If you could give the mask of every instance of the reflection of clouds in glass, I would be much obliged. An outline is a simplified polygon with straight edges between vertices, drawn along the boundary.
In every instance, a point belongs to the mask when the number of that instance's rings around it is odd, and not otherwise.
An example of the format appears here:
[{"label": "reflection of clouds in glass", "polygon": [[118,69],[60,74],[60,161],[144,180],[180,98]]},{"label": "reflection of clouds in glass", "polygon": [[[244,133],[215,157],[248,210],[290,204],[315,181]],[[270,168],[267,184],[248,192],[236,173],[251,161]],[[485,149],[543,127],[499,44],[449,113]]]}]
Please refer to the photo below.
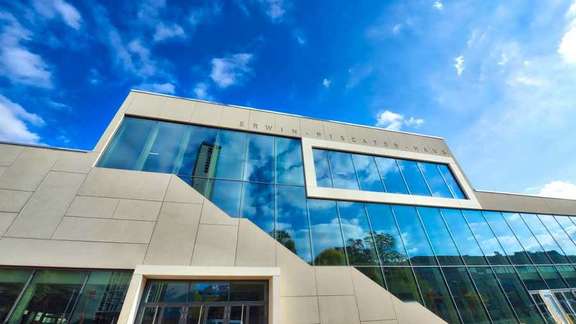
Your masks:
[{"label": "reflection of clouds in glass", "polygon": [[315,248],[315,255],[317,256],[325,250],[333,248],[339,248],[343,247],[343,243],[342,238],[339,231],[338,224],[338,219],[334,219],[329,223],[325,223],[312,225],[311,228],[313,244]]}]

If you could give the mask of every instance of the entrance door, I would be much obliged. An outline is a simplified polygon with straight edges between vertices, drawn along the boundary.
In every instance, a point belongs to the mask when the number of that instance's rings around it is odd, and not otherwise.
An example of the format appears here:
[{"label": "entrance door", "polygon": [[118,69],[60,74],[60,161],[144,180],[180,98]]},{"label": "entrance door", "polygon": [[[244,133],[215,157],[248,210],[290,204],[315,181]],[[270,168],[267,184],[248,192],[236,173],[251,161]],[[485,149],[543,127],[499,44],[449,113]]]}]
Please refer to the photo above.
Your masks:
[{"label": "entrance door", "polygon": [[573,290],[540,290],[532,294],[535,300],[543,302],[545,306],[540,308],[546,318],[560,324],[576,324],[576,297]]},{"label": "entrance door", "polygon": [[261,324],[266,323],[264,315],[263,306],[259,305],[223,303],[225,304],[220,303],[216,305],[206,304],[195,306],[167,306],[145,307],[139,318],[138,324]]}]

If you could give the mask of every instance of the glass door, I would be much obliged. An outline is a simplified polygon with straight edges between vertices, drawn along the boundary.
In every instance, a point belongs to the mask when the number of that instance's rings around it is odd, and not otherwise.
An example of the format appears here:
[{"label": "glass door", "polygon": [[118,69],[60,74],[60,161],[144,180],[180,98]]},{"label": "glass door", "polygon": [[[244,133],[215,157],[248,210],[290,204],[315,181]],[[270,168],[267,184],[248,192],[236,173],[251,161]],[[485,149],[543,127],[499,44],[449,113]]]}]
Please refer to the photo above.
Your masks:
[{"label": "glass door", "polygon": [[555,322],[561,324],[574,324],[573,320],[569,317],[570,310],[566,311],[570,306],[568,305],[566,300],[561,292],[553,292],[549,290],[542,290],[538,292],[538,293],[544,302],[549,313]]}]

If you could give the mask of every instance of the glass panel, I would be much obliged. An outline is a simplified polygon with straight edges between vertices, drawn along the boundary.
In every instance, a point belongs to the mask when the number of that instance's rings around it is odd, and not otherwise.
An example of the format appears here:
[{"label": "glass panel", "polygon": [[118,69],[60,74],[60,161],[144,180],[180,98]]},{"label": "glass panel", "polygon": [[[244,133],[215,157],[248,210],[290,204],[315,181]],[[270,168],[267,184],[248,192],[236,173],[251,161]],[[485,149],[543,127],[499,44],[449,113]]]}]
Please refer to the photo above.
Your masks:
[{"label": "glass panel", "polygon": [[410,193],[414,195],[431,196],[430,191],[418,166],[418,163],[414,161],[402,160],[397,160],[401,171],[405,179],[409,189]]},{"label": "glass panel", "polygon": [[246,314],[247,308],[247,306],[242,305],[238,306],[230,306],[229,324],[243,324],[244,322],[244,318],[248,315]]},{"label": "glass panel", "polygon": [[443,176],[443,178],[453,194],[454,197],[458,199],[466,199],[465,195],[462,191],[458,183],[447,165],[442,164],[438,164],[437,166]]},{"label": "glass panel", "polygon": [[576,240],[576,225],[572,222],[571,217],[567,216],[554,216],[558,222],[569,236],[573,239],[571,240]]},{"label": "glass panel", "polygon": [[32,270],[0,269],[0,322],[3,322],[4,320],[20,293],[32,273]]},{"label": "glass panel", "polygon": [[408,257],[405,251],[404,246],[397,227],[390,206],[382,204],[365,204],[369,216],[371,221],[375,243],[382,265],[408,265]]},{"label": "glass panel", "polygon": [[157,307],[145,307],[143,313],[142,318],[140,322],[142,324],[153,324],[158,323],[159,319],[159,313],[160,309]]},{"label": "glass panel", "polygon": [[71,322],[74,323],[113,323],[117,322],[118,318],[131,277],[131,272],[92,271],[84,288],[74,311]]},{"label": "glass panel", "polygon": [[563,303],[563,307],[569,316],[572,321],[572,323],[574,323],[576,319],[576,312],[575,314],[576,308],[576,299],[574,295],[570,292],[565,291],[567,292],[558,293],[558,294],[562,294],[565,300]]},{"label": "glass panel", "polygon": [[350,265],[379,265],[378,256],[377,256],[368,220],[363,204],[359,203],[339,202],[337,204],[339,211],[343,236],[346,245],[346,249]]},{"label": "glass panel", "polygon": [[304,187],[282,186],[277,186],[277,193],[276,197],[277,201],[276,240],[295,253],[308,263],[312,262],[309,225],[306,207],[306,196]]},{"label": "glass panel", "polygon": [[181,124],[164,122],[158,122],[158,128],[155,133],[155,137],[153,143],[144,158],[144,163],[142,169],[144,171],[169,173],[173,173],[175,160],[181,146],[181,141],[187,138],[183,135],[187,132],[187,126]]},{"label": "glass panel", "polygon": [[462,260],[459,255],[459,253],[454,243],[438,209],[434,208],[429,208],[419,207],[418,211],[430,240],[433,249],[440,264],[458,265],[462,264]]},{"label": "glass panel", "polygon": [[[267,321],[265,313],[265,307],[263,306],[255,306],[251,305],[253,306],[249,306],[249,320],[246,324],[263,324],[267,323]],[[232,324],[234,323],[229,323]]]},{"label": "glass panel", "polygon": [[277,183],[281,184],[298,185],[303,186],[304,182],[303,163],[301,146],[299,140],[285,138],[279,137],[275,137],[276,153],[276,169]]},{"label": "glass panel", "polygon": [[181,142],[185,147],[184,151],[182,154],[181,162],[177,161],[175,165],[175,173],[179,174],[181,177],[189,179],[193,177],[214,178],[216,174],[216,169],[217,163],[220,153],[220,147],[215,144],[217,132],[216,129],[194,126],[188,126],[189,134],[184,135],[189,137]]},{"label": "glass panel", "polygon": [[523,221],[519,213],[502,213],[507,223],[512,229],[525,249],[527,250],[530,257],[534,263],[539,264],[547,264],[551,263],[549,258],[538,241]]},{"label": "glass panel", "polygon": [[439,269],[432,267],[428,267],[424,268],[414,268],[414,270],[426,307],[449,323],[460,323],[460,321],[443,278]]},{"label": "glass panel", "polygon": [[376,164],[380,175],[385,185],[386,191],[390,193],[394,193],[407,194],[409,193],[404,180],[401,174],[398,166],[396,160],[388,158],[379,157],[375,157]]},{"label": "glass panel", "polygon": [[444,273],[446,280],[458,309],[464,323],[488,323],[490,322],[479,297],[465,268],[463,267],[448,267],[441,269]]},{"label": "glass panel", "polygon": [[486,261],[483,253],[473,235],[460,210],[452,209],[441,209],[441,212],[445,221],[460,252],[466,264],[471,265],[485,265]]},{"label": "glass panel", "polygon": [[408,267],[384,267],[383,269],[385,278],[388,285],[388,290],[398,298],[403,301],[416,301],[422,303],[414,277],[412,270]]},{"label": "glass panel", "polygon": [[230,281],[230,301],[264,301],[266,298],[266,294],[267,286],[266,282],[235,281]]},{"label": "glass panel", "polygon": [[361,190],[370,191],[381,192],[385,191],[377,169],[374,157],[365,155],[351,154],[358,178]]},{"label": "glass panel", "polygon": [[386,285],[383,277],[382,272],[380,267],[355,267],[356,269],[371,279],[379,285],[386,288]]},{"label": "glass panel", "polygon": [[197,324],[201,323],[201,320],[203,313],[204,306],[202,305],[200,306],[191,306],[188,308],[188,312],[186,320],[186,324]]},{"label": "glass panel", "polygon": [[148,292],[145,301],[149,303],[154,302],[187,302],[189,293],[189,283],[185,281],[179,281],[171,280],[173,281],[151,280],[148,286]]},{"label": "glass panel", "polygon": [[182,308],[180,307],[166,307],[163,309],[162,320],[162,324],[178,324],[182,315]]},{"label": "glass panel", "polygon": [[216,178],[227,179],[241,180],[244,167],[246,141],[247,133],[224,130],[219,130],[215,146],[220,149],[219,150],[215,173]]},{"label": "glass panel", "polygon": [[512,305],[521,322],[526,323],[543,323],[543,320],[528,293],[522,284],[512,267],[494,267],[494,270],[508,299]]},{"label": "glass panel", "polygon": [[524,249],[508,226],[501,213],[499,212],[483,211],[484,218],[487,221],[496,237],[510,259],[515,264],[530,264],[531,262],[527,254]]},{"label": "glass panel", "polygon": [[534,266],[517,266],[516,269],[518,273],[524,284],[528,290],[539,290],[548,289],[547,285],[542,279],[542,278]]},{"label": "glass panel", "polygon": [[271,183],[275,183],[275,177],[274,172],[275,168],[274,149],[274,137],[254,134],[247,134],[247,155],[246,168],[244,174],[244,180],[249,181]]},{"label": "glass panel", "polygon": [[253,223],[272,236],[274,236],[274,185],[251,183],[245,183],[244,188],[244,196],[242,204],[242,209],[241,216],[252,221]]},{"label": "glass panel", "polygon": [[484,219],[480,211],[463,210],[463,213],[473,233],[489,262],[494,265],[503,264],[509,264],[504,252],[490,228]]},{"label": "glass panel", "polygon": [[30,284],[25,290],[22,296],[15,307],[14,311],[10,317],[9,322],[24,323],[48,323],[64,321],[70,316],[73,306],[76,302],[87,273],[74,271],[44,270],[37,270]]},{"label": "glass panel", "polygon": [[414,207],[402,206],[392,206],[399,227],[401,235],[411,262],[414,265],[432,265],[436,264],[433,253]]},{"label": "glass panel", "polygon": [[557,268],[559,272],[563,279],[567,282],[568,286],[572,288],[576,288],[576,271],[574,267],[573,266],[563,265],[559,265],[561,266],[557,266]]},{"label": "glass panel", "polygon": [[309,199],[308,202],[309,213],[310,217],[312,242],[314,257],[314,264],[319,265],[346,265],[346,259],[343,241],[340,230],[340,226],[336,209],[336,203],[333,201]]},{"label": "glass panel", "polygon": [[117,132],[97,165],[101,167],[125,169],[135,169],[138,161],[146,143],[149,135],[152,129],[157,123],[156,121],[125,117]]},{"label": "glass panel", "polygon": [[208,309],[205,323],[208,324],[222,324],[224,323],[225,315],[225,308],[222,306],[209,306]]},{"label": "glass panel", "polygon": [[533,214],[522,214],[522,217],[539,242],[552,260],[556,263],[569,263],[563,252],[551,235],[548,232],[542,223],[537,215]]},{"label": "glass panel", "polygon": [[359,190],[358,181],[354,169],[350,153],[339,152],[333,151],[329,151],[328,154],[333,183],[335,188],[354,189]]},{"label": "glass panel", "polygon": [[568,287],[554,266],[538,266],[537,268],[541,275],[544,280],[550,289],[562,289]]},{"label": "glass panel", "polygon": [[515,316],[503,292],[500,287],[496,278],[491,268],[487,267],[469,267],[468,269],[473,280],[478,290],[478,292],[488,311],[492,320],[496,323],[517,323]]},{"label": "glass panel", "polygon": [[538,215],[541,221],[558,244],[562,250],[571,262],[576,262],[576,246],[569,237],[553,216],[549,215]]},{"label": "glass panel", "polygon": [[243,182],[222,180],[199,180],[201,181],[196,181],[194,187],[197,188],[203,184],[204,191],[198,191],[201,193],[212,201],[217,206],[230,216],[235,217],[239,216],[240,196]]},{"label": "glass panel", "polygon": [[417,162],[432,192],[432,196],[436,197],[453,198],[453,196],[442,175],[437,167],[437,164],[422,162]]},{"label": "glass panel", "polygon": [[192,282],[190,292],[190,301],[203,301],[207,302],[224,301],[229,301],[230,283],[228,282]]},{"label": "glass panel", "polygon": [[328,152],[324,150],[313,149],[313,153],[315,169],[316,176],[317,186],[322,187],[333,187],[332,180],[329,163],[328,162]]},{"label": "glass panel", "polygon": [[533,300],[541,314],[542,314],[548,323],[555,323],[555,321],[550,312],[547,306],[542,298],[539,293],[534,293],[530,295],[533,299]]}]

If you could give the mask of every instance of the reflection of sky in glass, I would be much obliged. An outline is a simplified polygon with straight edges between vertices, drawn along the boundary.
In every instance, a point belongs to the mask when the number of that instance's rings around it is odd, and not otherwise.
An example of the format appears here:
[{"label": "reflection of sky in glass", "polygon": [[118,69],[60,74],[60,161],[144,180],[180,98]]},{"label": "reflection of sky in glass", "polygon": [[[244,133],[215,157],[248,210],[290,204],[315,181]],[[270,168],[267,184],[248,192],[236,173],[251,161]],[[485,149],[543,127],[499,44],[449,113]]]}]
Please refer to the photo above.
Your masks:
[{"label": "reflection of sky in glass", "polygon": [[538,215],[541,221],[551,234],[566,255],[570,258],[572,262],[576,262],[576,247],[570,238],[558,223],[554,217],[550,215]]},{"label": "reflection of sky in glass", "polygon": [[453,197],[440,172],[436,164],[423,162],[418,162],[418,165],[424,176],[432,192],[432,196],[436,197],[453,198]]},{"label": "reflection of sky in glass", "polygon": [[530,262],[523,248],[505,221],[501,213],[489,211],[490,212],[482,211],[484,217],[490,226],[503,248],[514,264],[528,264]]},{"label": "reflection of sky in glass", "polygon": [[442,164],[438,164],[438,168],[442,174],[444,179],[445,180],[447,185],[450,187],[451,191],[457,199],[464,199],[466,198],[454,176],[447,165]]},{"label": "reflection of sky in glass", "polygon": [[354,189],[359,189],[358,182],[355,174],[351,156],[349,153],[339,152],[333,151],[329,151],[328,154],[333,183],[335,188]]},{"label": "reflection of sky in glass", "polygon": [[484,255],[473,235],[462,214],[459,210],[451,209],[442,209],[441,212],[446,223],[457,245],[460,252],[464,258],[467,264],[481,265],[486,264],[486,262],[483,256]]},{"label": "reflection of sky in glass", "polygon": [[291,139],[276,137],[276,152],[277,160],[276,164],[277,174],[277,183],[279,184],[304,185],[304,179],[302,155],[300,141],[293,139]]},{"label": "reflection of sky in glass", "polygon": [[[309,227],[306,209],[306,201],[305,190],[303,187],[283,186],[277,186],[277,210],[276,227],[277,237],[279,237],[278,232],[282,232],[288,235],[288,240],[293,240],[295,252],[303,259],[308,262],[311,262],[311,253]],[[290,245],[290,243],[280,241],[286,245]]]},{"label": "reflection of sky in glass", "polygon": [[429,265],[436,264],[432,251],[417,215],[415,207],[401,206],[393,206],[393,210],[399,226],[402,239],[413,264],[424,265]]},{"label": "reflection of sky in glass", "polygon": [[[309,199],[308,204],[309,214],[311,226],[311,232],[313,245],[314,257],[317,258],[325,252],[334,249],[342,249],[344,245],[340,231],[338,218],[336,210],[336,203],[333,201]],[[346,259],[341,260],[338,258],[340,262]]]},{"label": "reflection of sky in glass", "polygon": [[383,180],[385,185],[386,191],[390,193],[395,193],[408,194],[408,190],[400,172],[399,168],[396,162],[396,160],[387,158],[380,157],[376,157],[375,159],[379,173]]},{"label": "reflection of sky in glass", "polygon": [[366,204],[366,209],[370,218],[373,231],[375,236],[379,236],[382,240],[382,243],[376,245],[379,253],[382,264],[386,265],[401,264],[407,264],[407,257],[404,246],[394,219],[390,206],[382,204]]},{"label": "reflection of sky in glass", "polygon": [[270,136],[252,134],[248,134],[247,139],[248,144],[247,147],[247,157],[246,166],[244,174],[244,180],[258,182],[273,183],[275,179],[274,172],[275,159],[274,156],[274,137]]},{"label": "reflection of sky in glass", "polygon": [[522,214],[522,218],[535,236],[538,241],[549,255],[555,263],[569,263],[565,256],[563,252],[553,238],[548,232],[542,223],[537,215],[533,214]]},{"label": "reflection of sky in glass", "polygon": [[361,190],[381,192],[385,191],[377,169],[375,164],[374,157],[365,155],[352,154],[353,161],[358,178]]},{"label": "reflection of sky in glass", "polygon": [[502,213],[503,216],[507,223],[512,229],[525,249],[530,252],[530,256],[533,262],[546,264],[551,262],[538,241],[531,232],[522,219],[518,213]]},{"label": "reflection of sky in glass", "polygon": [[273,186],[268,184],[246,183],[244,186],[241,216],[250,220],[269,234],[273,233],[274,227],[274,190]]},{"label": "reflection of sky in glass", "polygon": [[430,191],[426,183],[418,166],[417,162],[413,161],[403,160],[398,160],[399,166],[408,186],[410,193],[414,195],[431,196]]},{"label": "reflection of sky in glass", "polygon": [[363,204],[361,203],[337,202],[341,222],[341,226],[348,253],[350,265],[376,265],[379,263],[370,229],[370,227]]},{"label": "reflection of sky in glass", "polygon": [[431,244],[438,259],[441,264],[462,264],[462,261],[459,256],[459,253],[443,221],[438,209],[434,208],[418,208],[418,212],[421,218],[427,233],[431,240]]},{"label": "reflection of sky in glass", "polygon": [[469,225],[481,248],[491,264],[509,264],[508,260],[504,257],[505,253],[488,225],[484,219],[480,211],[465,210],[463,213]]},{"label": "reflection of sky in glass", "polygon": [[328,160],[328,155],[327,151],[315,149],[313,151],[315,170],[316,176],[317,186],[322,187],[333,187],[331,174],[329,165]]},{"label": "reflection of sky in glass", "polygon": [[239,207],[241,190],[242,186],[242,182],[221,180],[210,180],[214,182],[213,183],[212,195],[210,199],[212,202],[229,215],[233,217],[239,216]]}]

